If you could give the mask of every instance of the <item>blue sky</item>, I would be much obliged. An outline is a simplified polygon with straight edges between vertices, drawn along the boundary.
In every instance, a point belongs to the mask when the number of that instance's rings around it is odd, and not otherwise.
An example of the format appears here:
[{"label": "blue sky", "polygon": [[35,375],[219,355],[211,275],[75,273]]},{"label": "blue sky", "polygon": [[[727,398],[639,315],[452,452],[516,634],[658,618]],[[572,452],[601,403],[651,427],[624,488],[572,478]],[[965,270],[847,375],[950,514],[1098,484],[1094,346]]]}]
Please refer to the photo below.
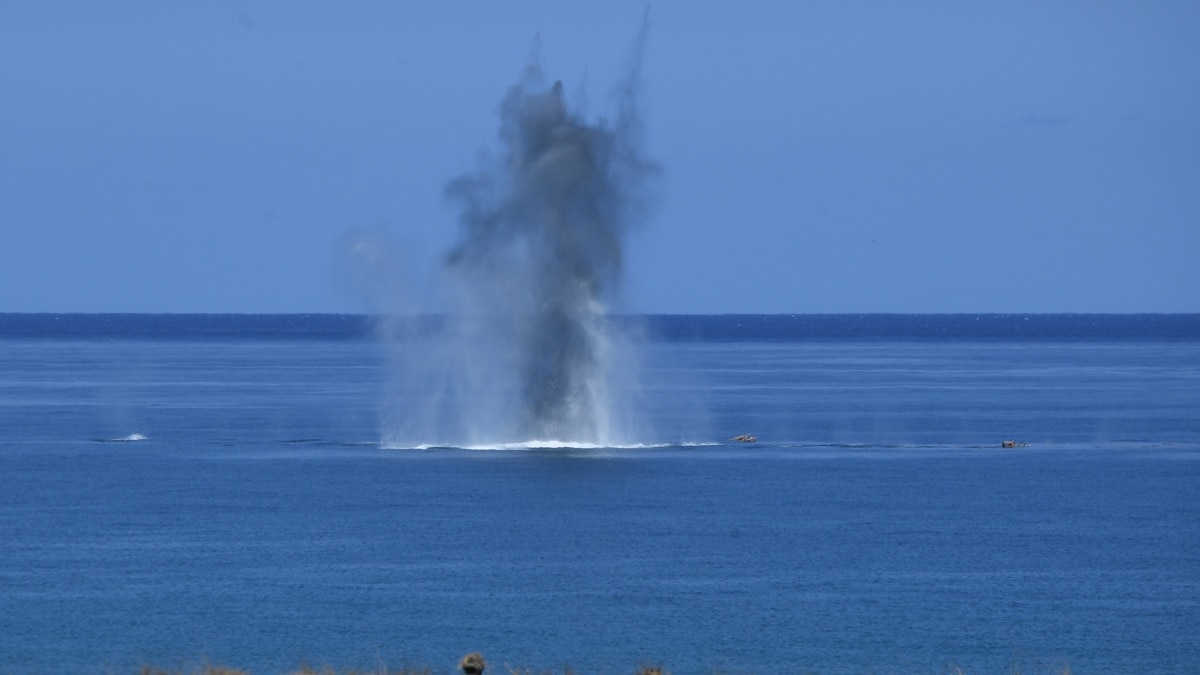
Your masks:
[{"label": "blue sky", "polygon": [[[654,2],[645,65],[646,152],[663,166],[652,217],[627,239],[623,311],[679,313],[784,312],[1200,312],[1200,2],[1004,2]],[[404,294],[425,297],[457,232],[455,207],[443,198],[446,182],[475,166],[481,150],[495,147],[498,102],[526,64],[534,34],[541,34],[543,68],[592,119],[607,113],[646,4],[639,2],[7,2],[0,3],[0,312],[352,312],[372,309],[343,250],[348,237],[387,241]]]}]

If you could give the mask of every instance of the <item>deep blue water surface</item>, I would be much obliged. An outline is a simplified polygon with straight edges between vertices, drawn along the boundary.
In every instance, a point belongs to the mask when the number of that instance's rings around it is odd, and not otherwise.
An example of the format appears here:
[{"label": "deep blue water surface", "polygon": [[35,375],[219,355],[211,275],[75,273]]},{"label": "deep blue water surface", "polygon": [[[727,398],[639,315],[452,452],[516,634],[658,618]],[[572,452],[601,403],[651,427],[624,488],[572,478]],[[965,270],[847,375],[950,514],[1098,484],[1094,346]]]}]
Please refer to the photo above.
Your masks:
[{"label": "deep blue water surface", "polygon": [[[1073,673],[1200,673],[1200,316],[656,317],[630,328],[645,336],[636,391],[646,448],[388,449],[380,443],[397,400],[388,352],[364,317],[96,316],[0,315],[0,672],[134,672],[142,662],[174,667],[204,660],[281,673],[305,663],[373,667],[421,664],[448,671],[464,652],[480,649],[496,666],[571,667],[583,672],[630,672],[638,663],[654,661],[675,672],[941,672],[948,663],[988,674],[1070,664]],[[758,435],[755,445],[730,442],[740,432]]]}]

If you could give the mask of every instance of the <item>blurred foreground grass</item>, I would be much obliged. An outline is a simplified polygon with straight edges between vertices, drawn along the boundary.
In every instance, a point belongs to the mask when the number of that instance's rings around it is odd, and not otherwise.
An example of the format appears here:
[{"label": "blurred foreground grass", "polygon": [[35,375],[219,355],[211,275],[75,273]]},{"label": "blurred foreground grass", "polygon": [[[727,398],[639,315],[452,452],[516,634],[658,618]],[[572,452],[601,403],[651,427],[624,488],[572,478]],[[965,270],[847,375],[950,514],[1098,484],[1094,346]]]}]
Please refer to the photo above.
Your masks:
[{"label": "blurred foreground grass", "polygon": [[[352,669],[339,669],[329,666],[318,668],[303,666],[296,670],[289,671],[288,675],[434,675],[435,671],[427,667],[392,669],[384,667],[366,670]],[[140,675],[253,675],[252,671],[220,665],[207,665],[191,669],[165,669],[148,666],[141,667]],[[538,670],[527,668],[515,668],[506,666],[500,673],[508,675],[555,675],[558,671],[564,675],[577,675],[573,669],[565,667],[559,671],[550,669]],[[657,666],[641,667],[634,671],[635,675],[671,675]]]},{"label": "blurred foreground grass", "polygon": [[[384,667],[372,669],[338,669],[328,665],[318,668],[303,666],[295,670],[288,671],[288,675],[433,675],[448,671],[435,671],[428,667],[414,667],[395,669]],[[190,669],[164,669],[146,666],[141,669],[140,675],[254,675],[252,671],[219,665],[206,665]],[[1063,663],[1040,663],[1032,666],[1015,661],[997,675],[1073,675],[1070,666]],[[505,665],[500,669],[489,669],[488,675],[577,675],[576,671],[567,666],[557,669],[534,669],[521,667],[517,668]],[[950,662],[938,671],[936,675],[974,675],[980,671],[964,668]],[[671,675],[670,671],[657,666],[641,666],[631,671],[636,675]],[[710,675],[731,675],[738,672],[724,669],[710,669],[701,671]],[[816,671],[788,667],[782,670],[791,673],[815,673]],[[452,672],[465,672],[470,675],[473,671],[463,669]],[[896,671],[885,670],[877,672],[891,673]]]}]

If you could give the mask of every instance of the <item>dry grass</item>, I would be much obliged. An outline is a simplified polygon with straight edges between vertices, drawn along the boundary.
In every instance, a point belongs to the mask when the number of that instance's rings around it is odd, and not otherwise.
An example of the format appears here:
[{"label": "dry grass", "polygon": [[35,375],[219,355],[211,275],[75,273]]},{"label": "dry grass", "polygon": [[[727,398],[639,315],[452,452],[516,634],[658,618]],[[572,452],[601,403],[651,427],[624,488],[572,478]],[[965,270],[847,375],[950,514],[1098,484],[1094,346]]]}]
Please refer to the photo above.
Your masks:
[{"label": "dry grass", "polygon": [[[427,667],[417,668],[390,669],[383,667],[376,669],[361,670],[357,669],[338,669],[331,666],[316,668],[309,666],[301,666],[298,670],[292,671],[288,675],[433,675],[433,671]],[[140,675],[253,675],[250,671],[218,665],[204,665],[191,669],[166,669],[149,666],[143,666],[140,671]]]},{"label": "dry grass", "polygon": [[237,668],[230,668],[225,665],[216,665],[206,664],[191,670],[186,670],[179,668],[172,670],[168,670],[165,668],[156,668],[151,665],[143,665],[141,675],[250,675],[250,671]]},{"label": "dry grass", "polygon": [[[321,667],[302,666],[287,675],[434,675],[434,671],[427,667],[392,669],[382,666],[372,669],[338,669],[328,665]],[[1001,675],[1072,675],[1071,667],[1063,661],[1045,661],[1028,664],[1015,657],[1013,661]],[[250,671],[221,665],[206,664],[192,669],[166,669],[143,665],[139,675],[253,675]],[[516,667],[505,664],[502,671],[496,668],[488,668],[484,674],[501,673],[508,675],[577,675],[571,667],[564,666],[559,670]],[[642,664],[633,671],[634,675],[672,675],[661,666]],[[950,662],[941,671],[941,675],[977,675],[977,671],[965,668]],[[705,671],[713,675],[721,675],[724,671],[717,669]],[[461,669],[453,672],[459,673]]]},{"label": "dry grass", "polygon": [[[394,669],[383,667],[368,670],[348,669],[338,669],[328,665],[318,668],[307,665],[289,673],[289,675],[433,675],[434,671],[427,667]],[[140,671],[140,675],[253,675],[250,671],[219,665],[203,665],[192,669],[167,669],[150,666],[143,666]],[[577,675],[571,667],[565,666],[559,671],[548,669],[537,670],[529,668],[504,665],[508,675],[567,675]],[[633,675],[670,675],[670,672],[658,666],[640,666]]]},{"label": "dry grass", "polygon": [[433,675],[433,671],[427,668],[402,668],[398,670],[383,668],[368,670],[356,670],[352,668],[344,670],[339,670],[329,665],[319,669],[302,665],[299,670],[294,670],[288,675]]},{"label": "dry grass", "polygon": [[[506,664],[505,669],[508,675],[559,675],[577,675],[575,670],[569,666],[563,666],[560,671],[549,669],[543,669],[539,670],[525,667],[516,667]],[[641,666],[634,671],[634,675],[670,675],[670,672],[663,669],[657,666]]]},{"label": "dry grass", "polygon": [[288,675],[433,675],[433,671],[427,668],[402,668],[398,670],[393,670],[386,668],[380,668],[376,670],[356,670],[352,668],[345,670],[338,670],[330,665],[317,669],[305,665],[298,670],[294,670]]},{"label": "dry grass", "polygon": [[[1067,663],[1047,662],[1034,664],[1032,667],[1024,665],[1016,658],[1003,675],[1072,675],[1071,667]],[[954,663],[949,663],[942,670],[942,675],[975,675],[976,671],[966,669]]]}]

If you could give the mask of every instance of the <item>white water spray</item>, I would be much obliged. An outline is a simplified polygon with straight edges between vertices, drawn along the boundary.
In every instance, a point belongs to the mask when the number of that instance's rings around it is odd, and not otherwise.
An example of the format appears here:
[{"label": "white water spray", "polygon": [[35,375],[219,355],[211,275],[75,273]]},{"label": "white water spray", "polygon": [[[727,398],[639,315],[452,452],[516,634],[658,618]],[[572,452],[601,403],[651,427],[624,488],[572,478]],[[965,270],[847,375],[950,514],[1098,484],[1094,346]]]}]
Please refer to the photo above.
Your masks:
[{"label": "white water spray", "polygon": [[436,445],[471,446],[505,444],[629,444],[637,426],[625,405],[636,386],[634,356],[608,314],[621,282],[623,240],[647,213],[649,186],[658,168],[643,157],[638,99],[641,63],[648,25],[644,22],[632,50],[629,70],[617,90],[615,117],[588,121],[569,107],[561,82],[546,84],[538,48],[516,84],[509,89],[500,106],[499,153],[477,169],[450,182],[446,196],[460,207],[460,239],[444,260],[453,310],[438,326],[404,327],[401,337],[404,366],[395,387],[399,394],[385,419],[385,444],[406,447]]}]

